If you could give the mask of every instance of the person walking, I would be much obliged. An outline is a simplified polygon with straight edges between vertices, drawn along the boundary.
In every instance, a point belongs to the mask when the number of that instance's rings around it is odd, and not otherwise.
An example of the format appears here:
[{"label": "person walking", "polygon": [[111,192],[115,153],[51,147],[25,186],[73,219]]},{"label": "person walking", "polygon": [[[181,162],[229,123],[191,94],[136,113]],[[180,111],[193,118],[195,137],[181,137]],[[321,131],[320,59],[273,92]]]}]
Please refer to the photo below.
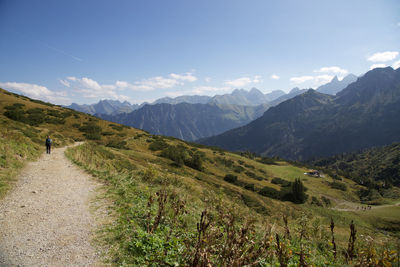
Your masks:
[{"label": "person walking", "polygon": [[52,139],[51,140],[49,136],[47,136],[45,144],[46,144],[46,153],[49,154],[51,153],[51,149]]}]

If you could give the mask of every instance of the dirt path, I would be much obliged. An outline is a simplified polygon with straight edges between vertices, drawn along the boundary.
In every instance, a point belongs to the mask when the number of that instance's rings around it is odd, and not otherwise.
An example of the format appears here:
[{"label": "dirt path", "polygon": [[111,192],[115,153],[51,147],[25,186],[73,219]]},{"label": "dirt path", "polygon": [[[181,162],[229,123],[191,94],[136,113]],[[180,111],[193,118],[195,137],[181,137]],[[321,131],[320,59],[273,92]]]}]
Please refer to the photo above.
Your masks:
[{"label": "dirt path", "polygon": [[99,265],[99,256],[90,243],[96,222],[93,215],[89,210],[89,202],[96,195],[96,190],[100,185],[89,176],[72,164],[64,155],[65,148],[58,148],[53,150],[51,155],[43,154],[37,162],[31,162],[25,167],[20,175],[18,183],[15,187],[0,203],[0,266],[88,266]]},{"label": "dirt path", "polygon": [[331,208],[331,209],[339,211],[364,211],[379,209],[383,208],[396,206],[400,206],[400,202],[395,203],[391,204],[377,205],[368,205],[355,203],[342,200],[341,202],[336,201],[338,207]]}]

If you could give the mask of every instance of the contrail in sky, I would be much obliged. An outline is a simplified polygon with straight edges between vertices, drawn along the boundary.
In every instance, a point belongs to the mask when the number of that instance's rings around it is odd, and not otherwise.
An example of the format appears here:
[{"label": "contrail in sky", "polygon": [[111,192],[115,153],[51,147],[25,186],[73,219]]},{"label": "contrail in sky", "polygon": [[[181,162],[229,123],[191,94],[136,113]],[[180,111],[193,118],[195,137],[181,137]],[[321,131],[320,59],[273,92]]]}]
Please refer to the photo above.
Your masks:
[{"label": "contrail in sky", "polygon": [[60,53],[70,57],[78,61],[82,61],[83,60],[79,58],[68,53],[64,51],[49,45],[43,42],[37,40],[37,42],[41,43],[42,44],[46,47]]},{"label": "contrail in sky", "polygon": [[71,58],[77,61],[82,61],[82,59],[73,55],[70,54],[62,50],[47,44],[39,40],[22,33],[21,33],[17,31],[13,31],[16,33],[21,36],[26,38],[31,39],[31,40],[41,44],[42,45],[52,50],[62,54]]}]

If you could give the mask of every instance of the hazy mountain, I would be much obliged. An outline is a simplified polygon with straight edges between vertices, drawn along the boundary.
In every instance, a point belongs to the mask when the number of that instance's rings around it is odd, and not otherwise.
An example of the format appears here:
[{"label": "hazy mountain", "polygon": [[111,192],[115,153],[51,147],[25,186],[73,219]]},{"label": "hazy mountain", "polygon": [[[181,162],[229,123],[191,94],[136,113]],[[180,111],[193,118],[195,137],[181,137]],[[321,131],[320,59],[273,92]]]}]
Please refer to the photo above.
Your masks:
[{"label": "hazy mountain", "polygon": [[162,103],[163,104],[147,105],[128,114],[118,114],[113,116],[107,115],[97,115],[102,118],[111,121],[142,129],[154,134],[159,134],[169,136],[173,136],[181,139],[190,141],[218,134],[233,128],[241,126],[261,116],[269,105],[249,106],[226,105],[220,104],[197,104],[181,103],[174,105]]},{"label": "hazy mountain", "polygon": [[159,104],[163,103],[172,104],[186,103],[197,104],[206,104],[210,102],[212,98],[213,97],[207,96],[192,95],[194,96],[183,95],[185,96],[174,97],[176,98],[166,97],[158,99],[151,104]]},{"label": "hazy mountain", "polygon": [[282,96],[286,95],[286,93],[284,91],[280,90],[275,90],[271,92],[266,94],[265,95],[267,101],[270,102]]},{"label": "hazy mountain", "polygon": [[171,104],[185,103],[198,104],[207,104],[209,103],[233,105],[252,106],[268,103],[286,94],[280,90],[276,90],[266,94],[264,94],[256,88],[252,88],[249,92],[243,89],[235,89],[232,93],[220,95],[216,95],[212,97],[208,96],[198,96],[200,95],[187,96],[187,95],[174,98],[166,97],[158,99],[151,104],[154,104],[166,103]]},{"label": "hazy mountain", "polygon": [[352,74],[349,74],[340,81],[338,79],[336,75],[329,83],[322,85],[316,89],[318,92],[332,95],[336,95],[339,92],[345,88],[350,84],[356,81],[358,77]]},{"label": "hazy mountain", "polygon": [[288,94],[284,94],[277,98],[271,101],[270,104],[271,106],[275,106],[285,101],[303,93],[307,91],[307,89],[300,89],[297,87],[295,88],[293,88]]},{"label": "hazy mountain", "polygon": [[375,69],[367,73],[335,96],[320,93],[312,89],[306,92],[267,110],[263,116],[247,125],[207,139],[199,141],[204,144],[216,146],[231,150],[248,150],[270,156],[280,156],[285,158],[302,160],[314,157],[328,156],[345,152],[353,151],[374,146],[381,146],[400,141],[400,69],[394,70],[390,67]]},{"label": "hazy mountain", "polygon": [[134,110],[139,108],[141,105],[135,104],[131,104],[127,101],[121,102],[117,100],[101,100],[97,103],[88,105],[89,104],[78,105],[80,104],[73,103],[66,108],[68,108],[87,113],[92,115],[97,114],[105,114],[112,115],[110,114],[128,113]]}]

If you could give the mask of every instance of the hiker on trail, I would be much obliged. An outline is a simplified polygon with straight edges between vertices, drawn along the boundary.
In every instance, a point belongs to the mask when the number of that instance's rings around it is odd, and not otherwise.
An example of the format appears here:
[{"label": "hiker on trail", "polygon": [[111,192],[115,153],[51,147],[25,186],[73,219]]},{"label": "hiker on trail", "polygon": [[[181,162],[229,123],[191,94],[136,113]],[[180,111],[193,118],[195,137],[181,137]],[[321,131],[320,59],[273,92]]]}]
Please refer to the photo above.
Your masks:
[{"label": "hiker on trail", "polygon": [[51,150],[51,147],[52,141],[49,136],[47,136],[46,141],[46,153],[49,154],[50,154]]}]

